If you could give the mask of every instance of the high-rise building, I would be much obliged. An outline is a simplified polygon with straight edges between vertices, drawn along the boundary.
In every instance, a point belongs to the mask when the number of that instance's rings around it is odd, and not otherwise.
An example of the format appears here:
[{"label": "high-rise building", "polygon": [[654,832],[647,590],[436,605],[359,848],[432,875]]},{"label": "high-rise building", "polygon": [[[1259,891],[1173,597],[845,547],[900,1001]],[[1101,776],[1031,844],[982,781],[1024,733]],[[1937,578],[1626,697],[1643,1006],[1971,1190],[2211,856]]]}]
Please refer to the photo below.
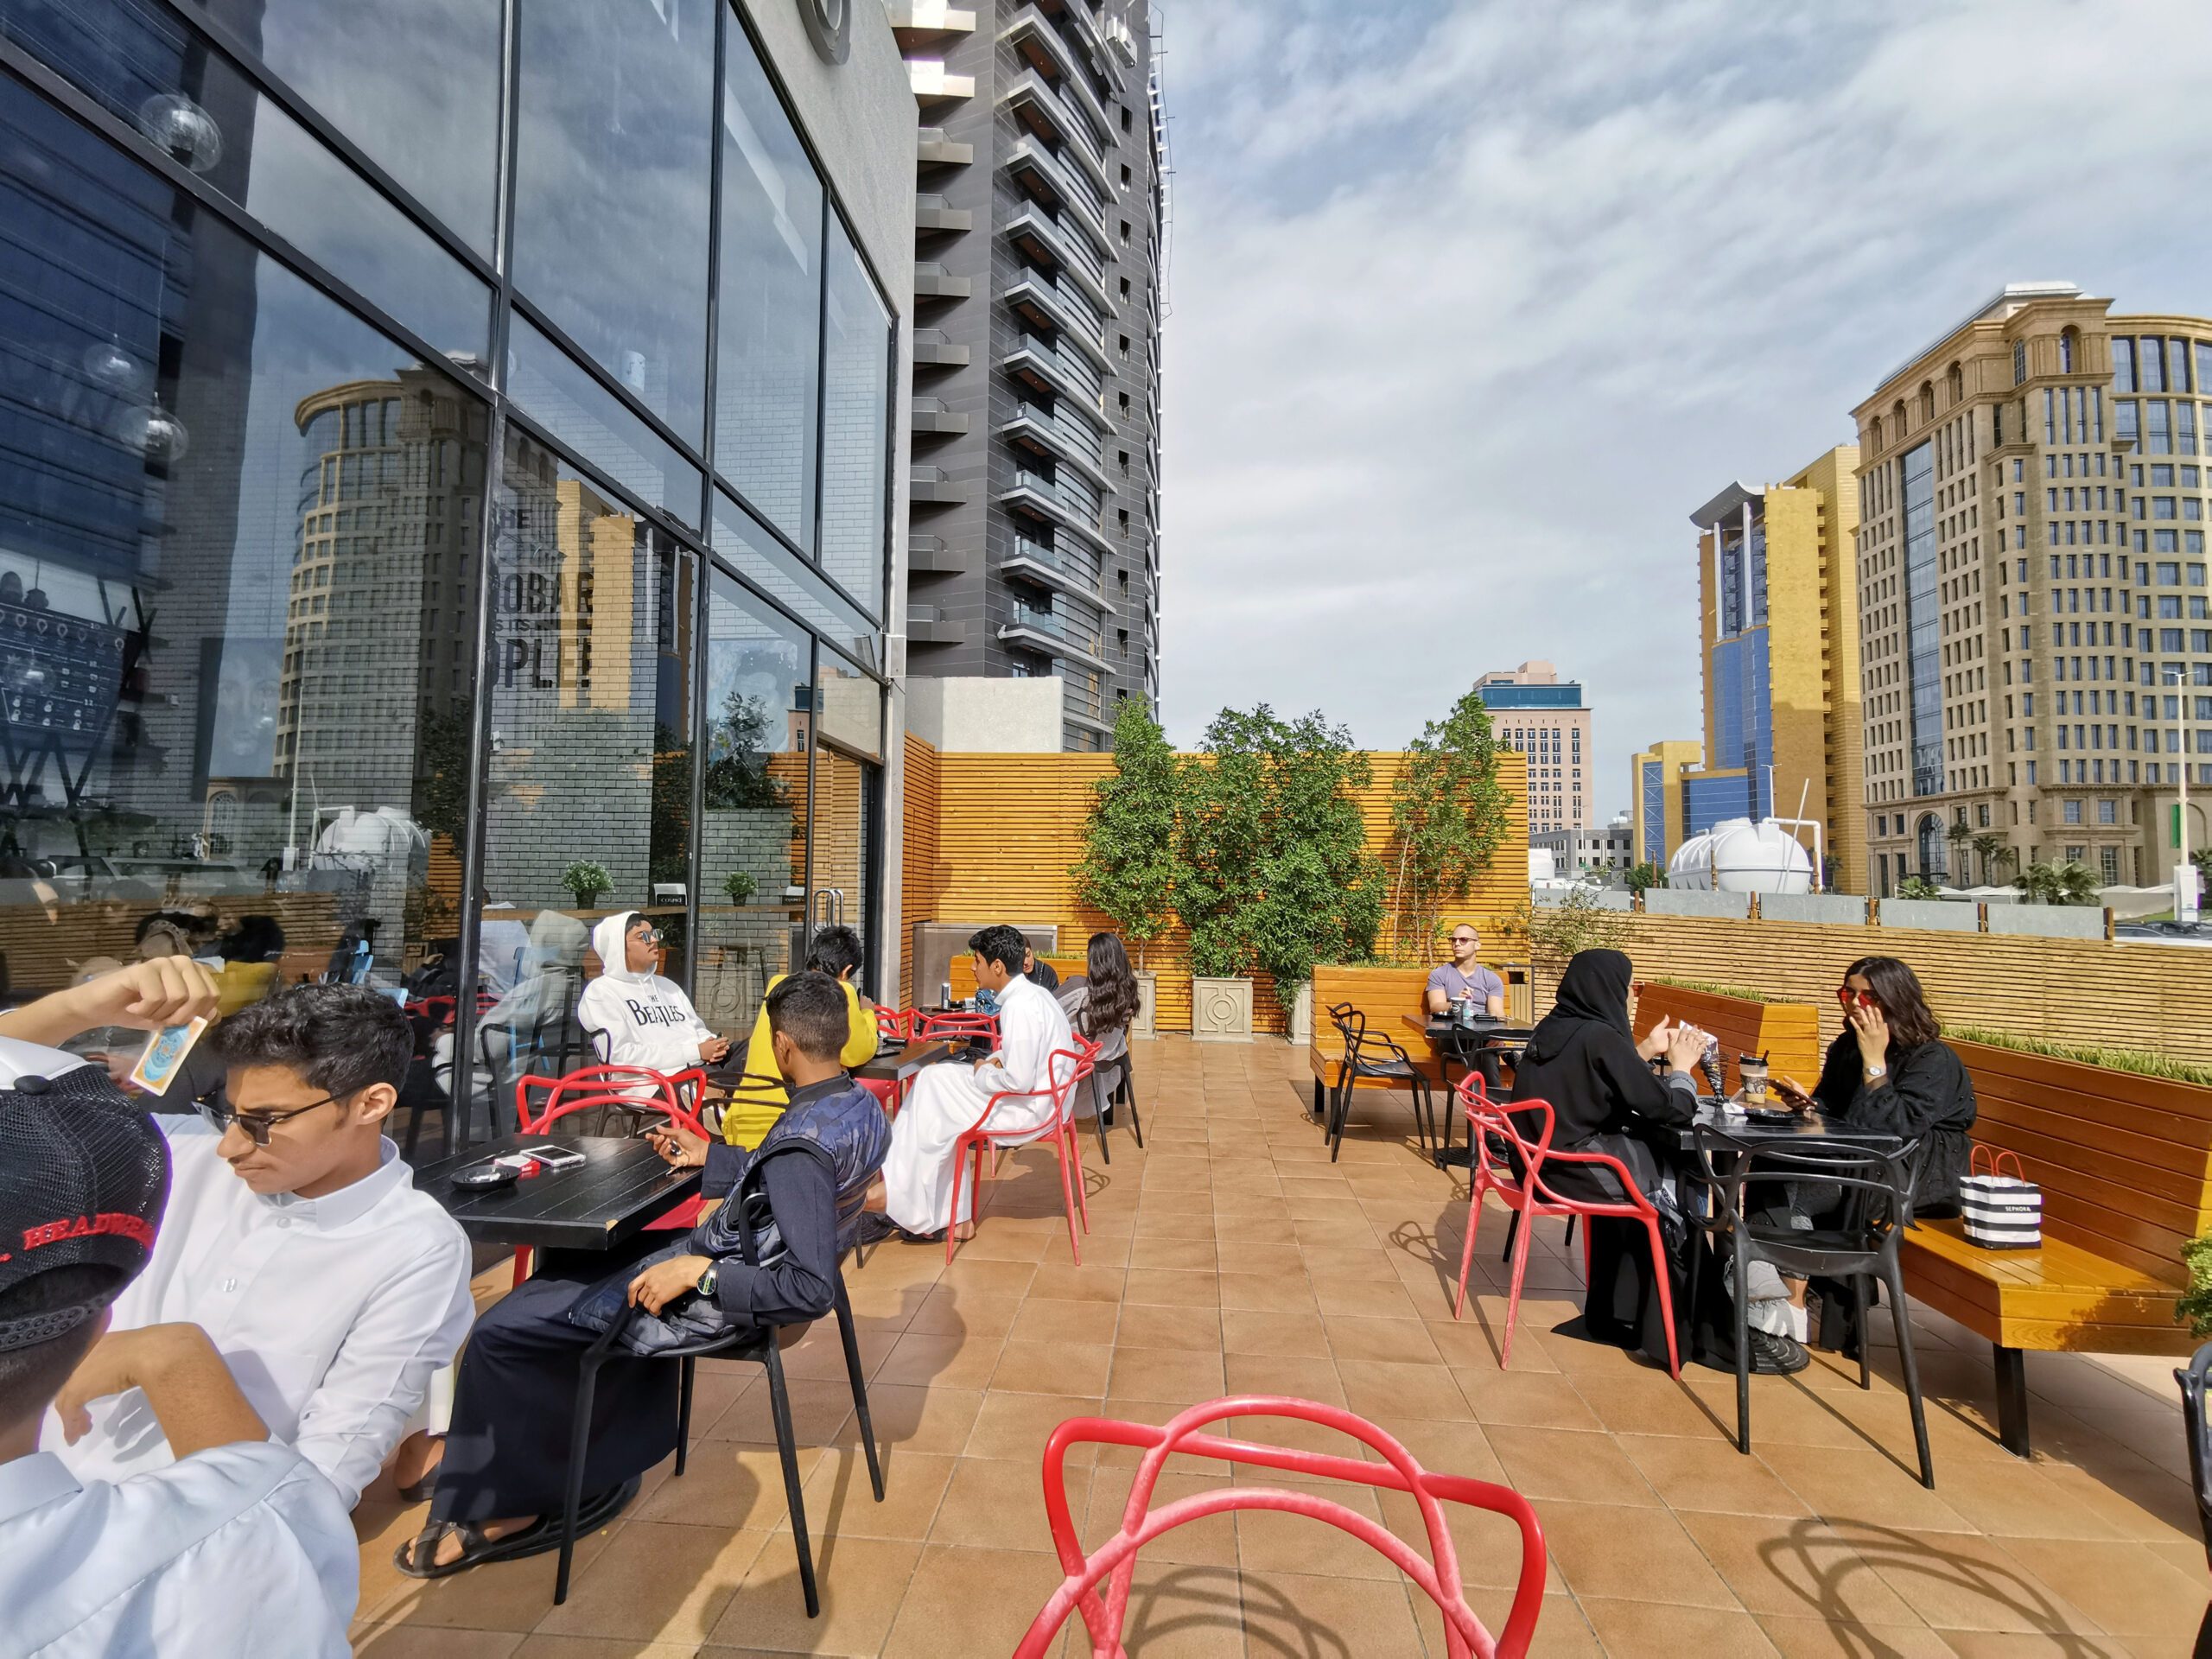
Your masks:
[{"label": "high-rise building", "polygon": [[[1682,778],[1682,835],[1694,836],[1731,817],[1802,819],[1822,827],[1821,850],[1830,864],[1823,884],[1854,887],[1864,868],[1860,718],[1854,572],[1858,449],[1846,445],[1830,450],[1779,485],[1732,484],[1691,515],[1698,529],[1701,666],[1705,715],[1705,765]],[[1815,838],[1803,831],[1808,855]]]},{"label": "high-rise building", "polygon": [[[2212,782],[2212,626],[2205,543],[2207,447],[2212,443],[2212,321],[2186,316],[2120,316],[2069,283],[2011,285],[1888,375],[1853,411],[1861,437],[1859,582],[1872,882],[1882,893],[1911,874],[1963,883],[2005,880],[2031,861],[2079,862],[2104,884],[2163,882],[2173,863],[2171,804],[2185,764],[2196,788]],[[2190,845],[2203,846],[2204,814],[2192,801]]]},{"label": "high-rise building", "polygon": [[1684,773],[1702,765],[1703,747],[1698,741],[1667,740],[1654,744],[1632,758],[1631,864],[1649,862],[1663,868],[1688,834],[1684,821],[1685,805]]},{"label": "high-rise building", "polygon": [[1590,828],[1595,798],[1594,752],[1591,715],[1579,682],[1560,680],[1552,662],[1532,659],[1510,671],[1494,671],[1478,678],[1476,687],[1491,715],[1497,741],[1527,756],[1529,827],[1531,837],[1548,830]]},{"label": "high-rise building", "polygon": [[1058,677],[1064,683],[1064,747],[1104,747],[1120,702],[1135,698],[1157,709],[1160,660],[1159,558],[1160,351],[1167,237],[1165,144],[1147,0],[985,0],[969,10],[915,0],[890,7],[919,106],[914,283],[916,320],[907,642],[910,672],[917,677]]}]

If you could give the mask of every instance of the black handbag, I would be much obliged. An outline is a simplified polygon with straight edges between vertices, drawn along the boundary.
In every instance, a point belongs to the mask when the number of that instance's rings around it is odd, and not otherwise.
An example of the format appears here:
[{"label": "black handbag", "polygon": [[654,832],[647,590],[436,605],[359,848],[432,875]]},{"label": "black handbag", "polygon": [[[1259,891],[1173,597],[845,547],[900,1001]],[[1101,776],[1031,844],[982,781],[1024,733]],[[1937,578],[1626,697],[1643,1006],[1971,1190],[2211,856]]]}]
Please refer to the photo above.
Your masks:
[{"label": "black handbag", "polygon": [[584,1291],[566,1312],[571,1325],[596,1332],[615,1332],[615,1346],[626,1352],[646,1358],[710,1342],[734,1328],[732,1319],[718,1304],[691,1291],[677,1297],[656,1315],[627,1301],[628,1285],[648,1268],[689,1254],[764,1268],[779,1263],[788,1253],[760,1177],[772,1158],[795,1153],[810,1154],[835,1173],[830,1154],[811,1141],[793,1137],[753,1158],[731,1197],[682,1238]]}]

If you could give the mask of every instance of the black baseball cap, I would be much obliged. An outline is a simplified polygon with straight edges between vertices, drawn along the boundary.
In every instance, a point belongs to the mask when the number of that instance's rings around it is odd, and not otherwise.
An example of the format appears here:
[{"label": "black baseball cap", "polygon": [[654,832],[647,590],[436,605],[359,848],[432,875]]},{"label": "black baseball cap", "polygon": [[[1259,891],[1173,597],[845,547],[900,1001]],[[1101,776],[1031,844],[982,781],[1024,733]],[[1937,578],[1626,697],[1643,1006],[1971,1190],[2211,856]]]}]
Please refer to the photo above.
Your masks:
[{"label": "black baseball cap", "polygon": [[99,1313],[147,1264],[168,1195],[168,1162],[166,1141],[148,1117],[98,1068],[80,1067],[50,1077],[35,1073],[16,1074],[0,1092],[0,1289],[3,1294],[42,1273],[63,1267],[93,1266],[112,1268],[112,1285],[86,1300],[0,1322],[0,1352],[58,1338]]}]

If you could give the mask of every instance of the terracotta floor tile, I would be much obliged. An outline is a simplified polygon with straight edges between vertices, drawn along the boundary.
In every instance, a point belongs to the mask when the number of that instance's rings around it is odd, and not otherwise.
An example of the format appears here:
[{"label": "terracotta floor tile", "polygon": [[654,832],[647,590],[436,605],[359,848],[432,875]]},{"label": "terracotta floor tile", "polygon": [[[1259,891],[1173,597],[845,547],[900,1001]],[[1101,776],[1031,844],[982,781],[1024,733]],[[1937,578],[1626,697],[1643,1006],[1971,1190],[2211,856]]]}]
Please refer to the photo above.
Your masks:
[{"label": "terracotta floor tile", "polygon": [[1003,1338],[1010,1330],[1024,1301],[1020,1296],[995,1295],[949,1287],[932,1290],[904,1329],[913,1333]]},{"label": "terracotta floor tile", "polygon": [[1618,1600],[1584,1596],[1580,1599],[1582,1610],[1608,1652],[1624,1654],[1696,1654],[1702,1659],[1755,1659],[1777,1653],[1774,1645],[1755,1619],[1743,1611],[1694,1606],[1672,1605],[1644,1600]]},{"label": "terracotta floor tile", "polygon": [[[1759,1456],[1739,1454],[1732,1441],[1669,1435],[1621,1435],[1612,1437],[1664,1502],[1675,1510],[1775,1517],[1801,1517],[1811,1515],[1809,1504],[1782,1482]],[[1778,1534],[1782,1528],[1771,1523],[1768,1530]]]},{"label": "terracotta floor tile", "polygon": [[[816,1465],[802,1492],[810,1530],[819,1550],[833,1539],[854,1537],[921,1541],[927,1537],[956,1461],[949,1456],[902,1452],[882,1459],[886,1495],[880,1503],[874,1497],[865,1459],[856,1448],[839,1447],[828,1452]],[[779,1509],[771,1531],[787,1532],[789,1522]]]},{"label": "terracotta floor tile", "polygon": [[2179,1652],[2191,1642],[2207,1609],[2202,1562],[2193,1574],[2182,1573],[2147,1548],[2132,1543],[2008,1537],[2003,1546],[2042,1580],[2096,1621],[2101,1628],[2147,1650]]},{"label": "terracotta floor tile", "polygon": [[696,1643],[704,1639],[771,1539],[766,1532],[633,1521],[624,1524],[592,1564],[575,1575],[567,1603],[548,1607],[536,1628],[548,1632]]},{"label": "terracotta floor tile", "polygon": [[[978,1548],[1051,1551],[1052,1548],[1044,1504],[1039,1466],[1007,1460],[963,1458],[957,1460],[929,1539],[933,1543]],[[1065,1472],[1071,1511],[1081,1514],[1086,1506],[1090,1471],[1071,1469]]]},{"label": "terracotta floor tile", "polygon": [[1243,1614],[1249,1651],[1264,1654],[1328,1654],[1334,1659],[1400,1659],[1421,1650],[1421,1638],[1406,1584],[1393,1570],[1391,1581],[1370,1582],[1344,1576],[1255,1572],[1248,1564],[1243,1575]]},{"label": "terracotta floor tile", "polygon": [[2007,1456],[2000,1461],[1958,1459],[1938,1464],[1938,1493],[1975,1529],[1997,1536],[2118,1541],[2126,1535],[2115,1522],[2088,1505],[2075,1502],[2067,1490],[2031,1463]]},{"label": "terracotta floor tile", "polygon": [[1869,1656],[1882,1656],[1884,1659],[1950,1659],[1955,1651],[1942,1635],[1921,1624],[1872,1626],[1814,1617],[1787,1617],[1769,1615],[1758,1617],[1758,1624],[1784,1659],[1869,1659]]},{"label": "terracotta floor tile", "polygon": [[1301,1265],[1290,1272],[1272,1274],[1224,1272],[1217,1276],[1221,1307],[1242,1311],[1313,1314],[1319,1312],[1313,1292]]},{"label": "terracotta floor tile", "polygon": [[908,1332],[899,1342],[871,1381],[886,1385],[978,1388],[985,1384],[997,1364],[1001,1340],[969,1334],[959,1336]]},{"label": "terracotta floor tile", "polygon": [[1323,1325],[1337,1358],[1411,1363],[1441,1363],[1441,1357],[1423,1324],[1413,1318],[1357,1317],[1324,1314]]},{"label": "terracotta floor tile", "polygon": [[[1499,1369],[1505,1328],[1503,1299],[1498,1299],[1493,1310],[1471,1293],[1461,1319],[1451,1320],[1449,1299],[1436,1303],[1425,1322],[1443,1357],[1456,1366]],[[1533,1323],[1524,1317],[1516,1327],[1510,1362],[1514,1371],[1557,1373],[1559,1370]]]},{"label": "terracotta floor tile", "polygon": [[1222,1354],[1152,1348],[1126,1347],[1115,1349],[1109,1387],[1116,1396],[1156,1400],[1185,1407],[1227,1393]]},{"label": "terracotta floor tile", "polygon": [[817,1549],[814,1566],[821,1605],[818,1618],[808,1618],[796,1561],[786,1538],[780,1538],[759,1554],[709,1638],[711,1650],[722,1645],[830,1655],[868,1656],[880,1652],[903,1599],[924,1546],[911,1541],[840,1537]]},{"label": "terracotta floor tile", "polygon": [[[537,1634],[525,1639],[512,1651],[515,1659],[690,1659],[699,1649],[691,1643],[640,1643],[635,1640]],[[722,1655],[729,1656],[732,1650],[721,1649]]]},{"label": "terracotta floor tile", "polygon": [[[1287,1512],[1255,1510],[1238,1512],[1236,1531],[1240,1563],[1247,1576],[1300,1573],[1333,1577],[1362,1579],[1398,1584],[1402,1575],[1387,1558],[1345,1532],[1318,1519]],[[1275,1476],[1269,1483],[1313,1492],[1372,1519],[1381,1520],[1380,1503],[1373,1491],[1342,1483],[1302,1483]],[[1255,1438],[1275,1440],[1274,1425],[1249,1425],[1248,1430]]]},{"label": "terracotta floor tile", "polygon": [[1319,1316],[1226,1310],[1221,1313],[1221,1345],[1227,1351],[1298,1357],[1332,1357],[1332,1351]]},{"label": "terracotta floor tile", "polygon": [[1224,1384],[1222,1392],[1229,1394],[1260,1393],[1281,1395],[1338,1406],[1344,1405],[1343,1389],[1333,1360],[1232,1352],[1223,1355]]},{"label": "terracotta floor tile", "polygon": [[1132,1249],[1128,1265],[1135,1269],[1211,1273],[1221,1268],[1217,1249],[1211,1237],[1183,1239],[1154,1236],[1137,1239]]},{"label": "terracotta floor tile", "polygon": [[[983,1395],[982,1390],[872,1385],[869,1391],[873,1422],[880,1444],[923,1452],[957,1454],[963,1450],[974,1427]],[[839,1442],[857,1444],[857,1423],[849,1421]]]},{"label": "terracotta floor tile", "polygon": [[2098,1628],[2088,1615],[2069,1603],[2000,1543],[1974,1534],[1916,1531],[1891,1525],[1835,1522],[1834,1529],[1923,1620],[1937,1628],[2028,1632],[2053,1639],[2073,1632],[2094,1636]]},{"label": "terracotta floor tile", "polygon": [[1027,1294],[1052,1300],[1118,1303],[1122,1300],[1126,1269],[1120,1266],[1047,1264],[1039,1268],[1027,1288]]},{"label": "terracotta floor tile", "polygon": [[1141,1209],[1136,1215],[1134,1230],[1136,1239],[1187,1240],[1213,1241],[1217,1235],[1211,1209],[1194,1213],[1187,1206],[1180,1208]]},{"label": "terracotta floor tile", "polygon": [[1400,1283],[1394,1255],[1370,1241],[1363,1245],[1349,1243],[1311,1243],[1301,1240],[1300,1249],[1318,1294],[1325,1285],[1343,1292],[1346,1286],[1382,1287]]},{"label": "terracotta floor tile", "polygon": [[933,1543],[925,1548],[882,1651],[885,1659],[979,1659],[979,1656],[1011,1653],[1063,1578],[1054,1557],[1028,1551],[957,1548]]},{"label": "terracotta floor tile", "polygon": [[[1173,1534],[1147,1548],[1133,1576],[1128,1616],[1122,1632],[1127,1652],[1152,1659],[1234,1659],[1247,1653],[1242,1582],[1233,1567],[1185,1563],[1154,1553],[1176,1535]],[[1071,1618],[1069,1655],[1088,1654],[1090,1650],[1079,1616]]]},{"label": "terracotta floor tile", "polygon": [[1275,1246],[1296,1243],[1294,1224],[1287,1217],[1249,1214],[1217,1214],[1213,1218],[1212,1231],[1220,1246],[1224,1259],[1231,1258],[1237,1245],[1251,1243]]},{"label": "terracotta floor tile", "polygon": [[1105,1344],[1007,1341],[996,1369],[991,1375],[989,1385],[993,1390],[1013,1390],[1040,1394],[1104,1397],[1114,1349]]},{"label": "terracotta floor tile", "polygon": [[1217,1276],[1214,1272],[1166,1271],[1133,1268],[1128,1272],[1124,1300],[1129,1305],[1217,1306],[1220,1304]]},{"label": "terracotta floor tile", "polygon": [[[2049,1659],[2051,1655],[2063,1655],[2067,1659],[2129,1659],[2133,1651],[2109,1637],[2075,1635],[2057,1638],[2040,1633],[1986,1631],[1949,1628],[1930,1632],[1945,1644],[1943,1650],[1961,1659]],[[1881,1649],[1827,1647],[1811,1649],[1820,1653],[1843,1652],[1856,1659],[1870,1651],[1879,1653]]]},{"label": "terracotta floor tile", "polygon": [[1033,1295],[1023,1300],[1006,1335],[1013,1339],[1026,1342],[1067,1342],[1094,1344],[1111,1342],[1120,1310],[1116,1304],[1086,1300],[1071,1301]]},{"label": "terracotta floor tile", "polygon": [[[1193,1522],[1165,1533],[1144,1548],[1141,1560],[1235,1567],[1237,1563],[1236,1516],[1225,1513]],[[1108,1467],[1095,1471],[1090,1483],[1087,1513],[1079,1511],[1081,1540],[1086,1551],[1096,1551],[1122,1528],[1135,1471],[1134,1467]],[[1190,1474],[1164,1471],[1154,1486],[1147,1509],[1149,1513],[1189,1496],[1227,1489],[1230,1482],[1224,1465],[1221,1473]]]},{"label": "terracotta floor tile", "polygon": [[[1543,1596],[1529,1649],[1532,1659],[1595,1659],[1605,1651],[1573,1597],[1562,1591]],[[1466,1599],[1486,1630],[1495,1638],[1503,1633],[1513,1606],[1510,1590],[1502,1587],[1470,1588]],[[1447,1652],[1440,1613],[1423,1596],[1412,1596],[1427,1654],[1440,1658]]]},{"label": "terracotta floor tile", "polygon": [[1638,1375],[1585,1374],[1573,1385],[1605,1429],[1616,1434],[1675,1435],[1705,1440],[1732,1437],[1733,1408],[1724,1410],[1660,1372]]},{"label": "terracotta floor tile", "polygon": [[1665,1510],[1540,1499],[1536,1503],[1551,1558],[1568,1588],[1579,1598],[1600,1597],[1731,1609],[1738,1605],[1685,1529]]},{"label": "terracotta floor tile", "polygon": [[1508,1482],[1528,1497],[1567,1499],[1592,1504],[1660,1506],[1660,1499],[1611,1435],[1559,1429],[1493,1423],[1484,1426],[1485,1439],[1507,1473]]},{"label": "terracotta floor tile", "polygon": [[1451,1368],[1475,1417],[1484,1423],[1516,1424],[1552,1428],[1597,1431],[1601,1426],[1586,1400],[1565,1375],[1536,1371],[1500,1371],[1478,1363]]},{"label": "terracotta floor tile", "polygon": [[[1054,1428],[1071,1418],[1103,1414],[1103,1397],[1095,1397],[993,1389],[986,1393],[963,1454],[1027,1463],[1039,1468],[1045,1444]],[[1069,1466],[1087,1467],[1096,1455],[1093,1448],[1077,1446],[1068,1453]]]},{"label": "terracotta floor tile", "polygon": [[[1020,1295],[1027,1294],[1039,1269],[1033,1263],[976,1258],[957,1259],[944,1270],[940,1285],[994,1295]],[[942,1244],[930,1248],[942,1250]]]},{"label": "terracotta floor tile", "polygon": [[[780,1462],[774,1447],[721,1440],[697,1442],[691,1449],[684,1475],[662,1482],[651,1495],[641,1497],[629,1513],[633,1519],[733,1529],[770,1529],[785,1521],[786,1502]],[[826,1455],[818,1446],[798,1447],[796,1460],[804,1483]]]},{"label": "terracotta floor tile", "polygon": [[1942,1497],[1942,1471],[1939,1467],[1937,1489],[1931,1492],[1921,1486],[1916,1472],[1907,1472],[1882,1453],[1795,1445],[1762,1444],[1754,1438],[1753,1451],[1817,1513],[1831,1522],[1866,1522],[1929,1531],[1971,1531],[1968,1522]]},{"label": "terracotta floor tile", "polygon": [[[374,1659],[510,1659],[526,1638],[519,1632],[448,1629],[408,1624],[357,1626],[353,1634],[353,1654]],[[689,1656],[693,1650],[689,1645],[665,1649],[667,1655]]]},{"label": "terracotta floor tile", "polygon": [[1447,1370],[1441,1367],[1339,1360],[1337,1365],[1350,1410],[1363,1416],[1397,1415],[1461,1421],[1473,1415]]},{"label": "terracotta floor tile", "polygon": [[1739,1601],[1754,1614],[1815,1615],[1872,1624],[1914,1624],[1916,1616],[1842,1537],[1815,1518],[1805,1517],[1778,1525],[1767,1516],[1681,1512],[1676,1516]]},{"label": "terracotta floor tile", "polygon": [[1314,1276],[1311,1281],[1317,1306],[1325,1316],[1390,1320],[1406,1323],[1418,1323],[1421,1313],[1411,1298],[1395,1281],[1361,1280]]},{"label": "terracotta floor tile", "polygon": [[1156,1347],[1201,1351],[1219,1351],[1223,1345],[1223,1313],[1213,1307],[1145,1306],[1125,1307],[1116,1331],[1116,1345],[1124,1347]]}]

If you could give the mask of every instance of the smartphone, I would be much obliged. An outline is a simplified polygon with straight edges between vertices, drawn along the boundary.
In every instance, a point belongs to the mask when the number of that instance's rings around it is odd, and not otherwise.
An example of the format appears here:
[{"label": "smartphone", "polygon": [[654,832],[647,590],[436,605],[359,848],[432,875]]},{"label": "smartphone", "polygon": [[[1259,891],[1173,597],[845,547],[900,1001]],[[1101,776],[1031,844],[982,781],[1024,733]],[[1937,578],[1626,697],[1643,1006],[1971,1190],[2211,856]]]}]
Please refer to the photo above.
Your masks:
[{"label": "smartphone", "polygon": [[581,1166],[587,1162],[586,1156],[582,1151],[554,1143],[533,1143],[519,1148],[510,1156],[531,1160],[549,1169],[564,1169]]}]

